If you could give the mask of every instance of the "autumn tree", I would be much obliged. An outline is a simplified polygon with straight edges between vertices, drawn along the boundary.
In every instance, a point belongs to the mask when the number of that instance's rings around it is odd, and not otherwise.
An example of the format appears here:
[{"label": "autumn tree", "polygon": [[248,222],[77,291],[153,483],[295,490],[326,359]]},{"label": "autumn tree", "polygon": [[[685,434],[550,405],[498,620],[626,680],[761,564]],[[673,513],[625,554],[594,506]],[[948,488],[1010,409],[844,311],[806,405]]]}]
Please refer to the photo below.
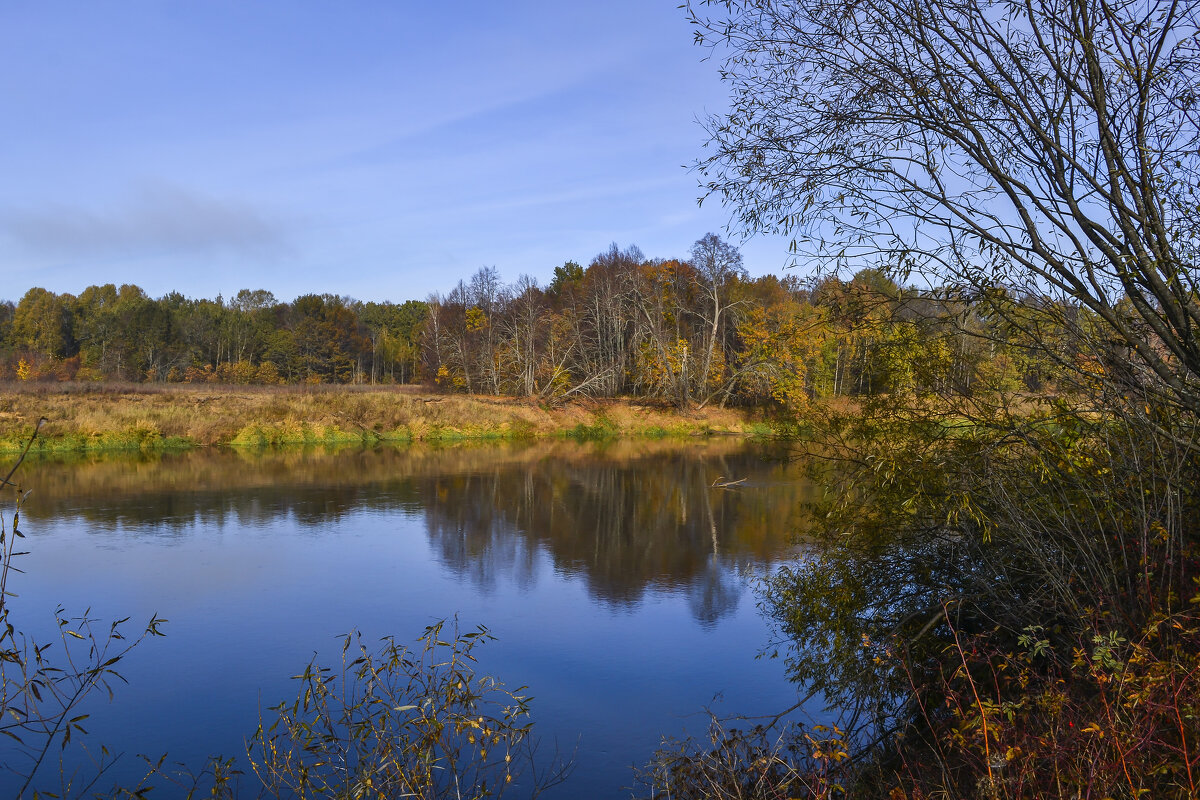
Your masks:
[{"label": "autumn tree", "polygon": [[672,259],[652,261],[630,267],[627,277],[632,303],[637,311],[632,333],[631,349],[638,355],[634,387],[639,394],[668,399],[683,408],[691,404],[696,375],[704,375],[698,367],[698,355],[704,352],[691,337],[688,295],[696,282],[691,265]]},{"label": "autumn tree", "polygon": [[479,390],[480,379],[477,369],[479,361],[478,335],[489,322],[485,312],[472,304],[468,287],[461,279],[457,286],[449,292],[432,321],[437,328],[435,347],[439,364],[438,378],[443,384],[464,389],[470,394]]},{"label": "autumn tree", "polygon": [[294,354],[301,379],[321,382],[348,383],[357,379],[362,373],[364,357],[370,350],[369,339],[346,298],[328,294],[318,295],[310,294],[296,298],[286,316],[286,325],[294,343]]},{"label": "autumn tree", "polygon": [[[899,386],[919,392],[930,386],[987,386],[999,379],[1032,387],[1048,385],[1054,366],[1035,356],[1028,330],[1033,310],[1055,309],[1053,301],[991,293],[985,301],[947,293],[903,291],[879,271],[862,270],[849,282],[832,276],[803,289],[796,277],[748,279],[736,249],[711,233],[697,242],[689,259],[648,258],[635,247],[612,246],[583,266],[571,260],[557,267],[545,290],[529,275],[506,284],[494,268],[483,268],[445,294],[400,304],[309,294],[284,303],[264,289],[238,291],[231,300],[186,297],[177,291],[156,299],[135,285],[88,286],[77,298],[32,289],[20,303],[0,305],[9,315],[0,345],[5,373],[37,378],[231,383],[428,381],[445,389],[545,398],[634,396],[688,406],[712,402],[778,405],[795,410],[808,400],[848,394],[869,395]],[[820,319],[820,335],[812,335],[805,319]],[[780,380],[789,385],[785,392],[767,387]],[[1023,320],[1022,325],[1003,324],[1006,318]]]},{"label": "autumn tree", "polygon": [[15,308],[12,321],[11,335],[16,346],[27,348],[49,358],[71,356],[75,347],[71,308],[74,298],[69,295],[59,295],[38,286],[27,291]]},{"label": "autumn tree", "polygon": [[738,323],[738,333],[745,347],[739,358],[743,397],[757,403],[772,400],[785,410],[795,413],[805,410],[816,393],[812,374],[819,363],[821,351],[832,333],[825,310],[795,299],[786,297],[768,305],[753,305]]},{"label": "autumn tree", "polygon": [[[940,353],[930,360],[935,383],[950,357],[970,366],[971,389],[950,406],[911,401],[922,377],[916,367],[943,319],[904,317],[914,304],[898,303],[846,351],[858,379],[839,383],[875,396],[827,425],[823,456],[838,456],[819,515],[828,548],[772,579],[777,614],[796,646],[797,676],[829,699],[870,702],[877,771],[845,789],[852,796],[1195,796],[1197,582],[1200,380],[1196,191],[1200,182],[1200,5],[1186,0],[929,0],[715,0],[690,7],[700,42],[712,47],[733,97],[729,112],[710,119],[711,155],[698,164],[709,192],[730,203],[746,228],[791,235],[800,254],[837,267],[875,266],[893,276],[918,276],[940,300],[925,306],[981,343],[975,354]],[[1073,384],[1042,403],[973,402],[986,385],[1017,388],[1031,369],[1011,357],[1023,351],[1051,360]],[[855,318],[856,288],[839,281],[847,323]],[[1153,686],[1170,686],[1160,703],[1146,703]]]},{"label": "autumn tree", "polygon": [[[1132,388],[1200,414],[1200,363],[1196,191],[1200,178],[1199,92],[1200,22],[1195,3],[1171,1],[1042,0],[1025,4],[996,0],[826,2],[822,0],[714,0],[692,14],[699,41],[713,48],[733,97],[730,112],[710,119],[711,155],[698,164],[709,192],[731,202],[746,228],[790,234],[802,252],[838,263],[869,260],[904,274],[924,273],[934,285],[966,287],[980,297],[999,286],[1021,295],[1048,295],[1082,348],[1101,356],[1116,346],[1134,366],[1112,388],[1117,395]],[[1100,326],[1077,325],[1076,307]]]}]

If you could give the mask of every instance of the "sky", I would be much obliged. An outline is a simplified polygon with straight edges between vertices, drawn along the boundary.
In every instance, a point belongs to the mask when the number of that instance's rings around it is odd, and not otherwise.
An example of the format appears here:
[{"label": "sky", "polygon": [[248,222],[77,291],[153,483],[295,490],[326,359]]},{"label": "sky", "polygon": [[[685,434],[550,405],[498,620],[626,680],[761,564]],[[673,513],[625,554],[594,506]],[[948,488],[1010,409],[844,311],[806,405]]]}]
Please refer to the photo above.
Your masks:
[{"label": "sky", "polygon": [[572,259],[584,264],[611,244],[638,245],[648,257],[685,257],[692,243],[711,230],[739,245],[751,275],[780,272],[788,262],[787,241],[763,236],[743,242],[717,197],[699,205],[699,176],[687,167],[704,153],[705,132],[697,120],[726,108],[727,92],[674,0],[612,0],[604,3],[257,0],[46,2],[0,4],[0,298],[17,300],[32,286],[73,294],[94,283],[136,283],[154,298],[175,290],[191,297],[231,296],[242,288],[267,289],[284,301],[305,293],[331,293],[366,300],[401,302],[447,291],[483,266],[495,267],[508,283],[527,273],[546,285],[554,267]]}]

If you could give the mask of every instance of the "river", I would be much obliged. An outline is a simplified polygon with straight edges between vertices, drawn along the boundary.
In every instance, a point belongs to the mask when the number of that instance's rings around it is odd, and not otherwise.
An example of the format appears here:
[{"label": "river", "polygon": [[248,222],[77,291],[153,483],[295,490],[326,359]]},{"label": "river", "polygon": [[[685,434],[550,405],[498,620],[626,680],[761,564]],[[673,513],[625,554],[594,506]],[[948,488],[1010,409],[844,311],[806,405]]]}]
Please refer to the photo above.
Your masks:
[{"label": "river", "polygon": [[[328,664],[341,652],[336,637],[357,628],[369,641],[388,634],[409,642],[435,620],[456,617],[463,628],[484,624],[497,639],[481,648],[478,670],[528,690],[543,755],[558,751],[575,759],[571,779],[550,796],[628,797],[633,765],[646,762],[664,735],[704,734],[708,707],[719,714],[769,714],[793,704],[797,696],[779,660],[759,657],[771,634],[756,608],[753,579],[794,554],[800,507],[811,491],[781,447],[715,437],[691,441],[543,442],[534,444],[264,452],[217,450],[28,463],[20,480],[31,491],[21,522],[29,547],[10,583],[17,627],[45,640],[56,605],[103,620],[131,617],[125,628],[132,633],[154,614],[166,618],[165,637],[144,641],[119,666],[127,683],[114,684],[115,698],[89,703],[88,741],[125,754],[104,780],[132,781],[141,773],[139,753],[199,767],[209,754],[240,755],[264,708],[296,695],[295,676],[314,656]],[[743,481],[729,488],[713,488],[717,479]]]}]

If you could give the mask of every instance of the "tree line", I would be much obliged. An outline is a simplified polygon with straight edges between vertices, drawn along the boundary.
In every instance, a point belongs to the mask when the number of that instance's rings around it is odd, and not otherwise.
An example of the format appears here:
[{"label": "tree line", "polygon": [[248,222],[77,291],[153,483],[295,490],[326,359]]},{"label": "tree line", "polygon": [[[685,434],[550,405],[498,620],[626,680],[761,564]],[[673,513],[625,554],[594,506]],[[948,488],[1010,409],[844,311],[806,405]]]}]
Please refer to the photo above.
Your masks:
[{"label": "tree line", "polygon": [[33,287],[16,304],[0,302],[0,373],[5,379],[63,381],[207,382],[237,384],[412,382],[418,371],[420,334],[427,310],[423,302],[361,302],[333,295],[304,295],[287,304],[265,290],[241,290],[231,299],[191,299],[175,291],[155,300],[137,285],[88,286],[79,296]]},{"label": "tree line", "polygon": [[77,296],[31,288],[18,303],[0,305],[0,371],[9,380],[103,380],[243,384],[330,383],[344,384],[423,383],[448,391],[559,400],[572,397],[635,397],[687,407],[730,403],[802,411],[812,400],[886,393],[946,394],[981,387],[1039,391],[1057,376],[1056,364],[1023,333],[1019,314],[1039,315],[1039,345],[1046,321],[1070,312],[1035,296],[1013,297],[997,292],[984,297],[902,288],[877,269],[862,270],[847,280],[832,275],[804,283],[797,275],[749,278],[737,249],[712,233],[695,242],[687,259],[646,258],[636,246],[608,248],[585,267],[571,260],[556,268],[545,288],[527,274],[506,285],[495,268],[484,267],[446,293],[401,303],[363,302],[332,295],[307,295],[282,303],[266,290],[241,290],[230,300],[191,299],[175,292],[154,300],[137,286],[90,286]]}]

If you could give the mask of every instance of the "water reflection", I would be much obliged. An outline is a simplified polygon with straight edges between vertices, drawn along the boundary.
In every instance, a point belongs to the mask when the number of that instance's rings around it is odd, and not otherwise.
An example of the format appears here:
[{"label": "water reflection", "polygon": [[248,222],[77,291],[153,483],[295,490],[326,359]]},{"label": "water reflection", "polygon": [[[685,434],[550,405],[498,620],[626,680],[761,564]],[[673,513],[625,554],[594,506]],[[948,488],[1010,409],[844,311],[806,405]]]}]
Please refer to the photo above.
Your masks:
[{"label": "water reflection", "polygon": [[[697,620],[710,624],[735,607],[741,589],[728,578],[727,571],[769,559],[784,547],[786,528],[779,516],[795,505],[797,487],[761,480],[771,468],[742,450],[685,458],[676,453],[650,453],[638,458],[545,459],[516,469],[509,466],[414,480],[426,513],[427,527],[443,563],[485,591],[501,573],[521,581],[531,579],[538,547],[550,552],[557,571],[582,577],[594,598],[617,606],[637,603],[648,589],[674,590],[688,595]],[[723,472],[755,473],[757,488],[735,491],[712,489],[711,482]]]},{"label": "water reflection", "polygon": [[[694,620],[707,627],[735,610],[745,586],[737,574],[780,557],[800,522],[795,515],[808,489],[770,447],[720,439],[681,444],[674,442],[624,442],[607,445],[549,442],[521,446],[354,449],[331,452],[236,452],[215,450],[147,457],[116,457],[32,464],[25,475],[26,487],[34,489],[29,515],[85,521],[90,535],[110,537],[115,546],[150,537],[165,541],[208,535],[227,526],[265,526],[286,518],[315,535],[327,536],[341,517],[366,510],[421,516],[435,557],[444,568],[483,593],[493,591],[501,580],[522,588],[533,586],[548,563],[557,575],[579,577],[594,600],[615,608],[636,606],[649,591],[685,595]],[[746,478],[737,490],[711,487],[718,476]]]}]

